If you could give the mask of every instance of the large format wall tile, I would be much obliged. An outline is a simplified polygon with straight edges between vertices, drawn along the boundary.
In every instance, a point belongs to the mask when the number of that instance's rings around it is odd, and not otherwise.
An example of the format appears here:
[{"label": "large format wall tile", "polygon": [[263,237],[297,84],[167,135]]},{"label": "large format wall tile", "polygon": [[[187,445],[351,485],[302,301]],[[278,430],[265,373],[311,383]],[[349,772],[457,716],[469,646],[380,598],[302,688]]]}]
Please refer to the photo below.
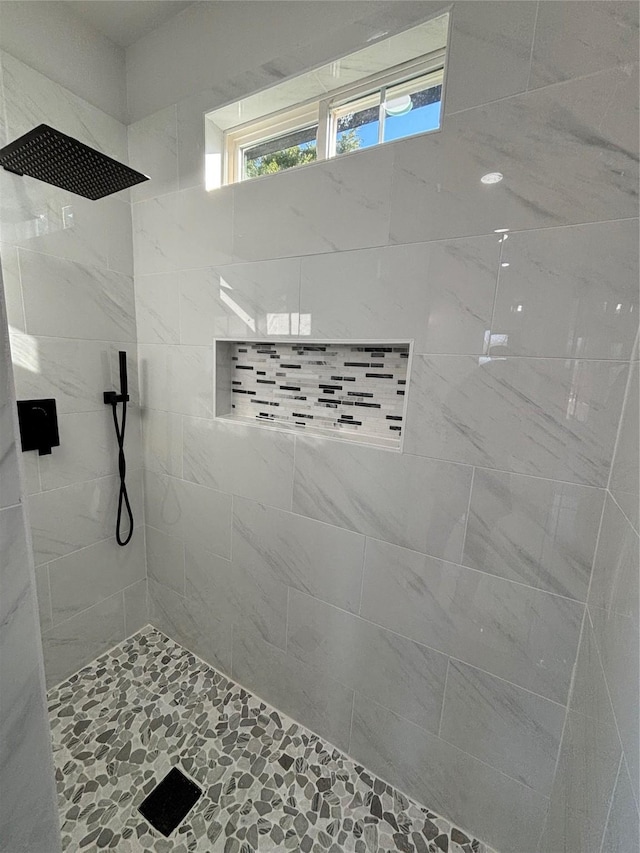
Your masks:
[{"label": "large format wall tile", "polygon": [[67,555],[49,564],[49,578],[54,625],[71,617],[145,577],[144,531],[140,523],[140,529],[135,531],[132,539],[127,547],[120,547],[114,538],[107,539]]},{"label": "large format wall tile", "polygon": [[180,304],[178,280],[178,274],[174,272],[149,275],[137,275],[135,281],[135,292],[137,336],[138,343],[153,343],[176,344],[180,342]]},{"label": "large format wall tile", "polygon": [[57,684],[124,638],[125,633],[124,620],[124,596],[119,592],[70,618],[43,634],[43,645],[47,683],[50,686]]},{"label": "large format wall tile", "polygon": [[179,594],[185,596],[185,567],[184,544],[182,540],[147,525],[145,532],[146,552],[146,557],[148,576],[158,583],[168,587]]},{"label": "large format wall tile", "polygon": [[425,729],[437,733],[440,722],[447,667],[446,656],[325,603],[294,590],[290,590],[287,632],[287,651],[313,669],[317,669],[408,719]]},{"label": "large format wall tile", "polygon": [[318,670],[313,670],[303,665],[294,657],[262,640],[248,626],[234,631],[233,656],[233,678],[294,718],[300,720],[304,719],[313,730],[340,748],[347,750],[349,743],[353,698],[353,691]]},{"label": "large format wall tile", "polygon": [[550,794],[565,716],[565,707],[538,696],[462,663],[451,661],[448,673],[440,736],[457,747],[545,795]]},{"label": "large format wall tile", "polygon": [[533,586],[582,600],[586,600],[604,498],[604,490],[489,470],[475,469],[463,559],[465,565]]},{"label": "large format wall tile", "polygon": [[[495,229],[518,230],[637,216],[637,163],[638,110],[637,69],[631,68],[614,71],[506,99],[447,117],[441,132],[403,142],[395,150],[391,211],[391,243],[401,243],[493,233]],[[501,183],[486,186],[480,182],[482,174],[499,170],[505,177]]]},{"label": "large format wall tile", "polygon": [[414,340],[415,352],[482,353],[485,345],[485,333],[490,328],[500,249],[498,238],[492,235],[482,238],[408,245],[315,255],[303,258],[300,312],[313,337],[341,339]]},{"label": "large format wall tile", "polygon": [[630,357],[638,327],[638,220],[627,220],[511,234],[503,246],[499,282],[492,325],[491,354],[496,356],[509,354],[551,357],[576,357],[626,360]]},{"label": "large format wall tile", "polygon": [[229,618],[221,620],[212,614],[208,605],[198,600],[184,597],[149,579],[149,620],[155,627],[216,667],[227,673],[231,672],[231,659],[232,627]]},{"label": "large format wall tile", "polygon": [[276,579],[271,572],[267,572],[219,557],[206,550],[186,543],[185,552],[185,597],[198,601],[207,606],[213,617],[237,626],[240,631],[253,628],[269,643],[284,649],[286,645],[287,603],[287,588]]},{"label": "large format wall tile", "polygon": [[143,453],[144,467],[148,470],[158,473],[182,477],[182,418],[179,414],[147,408],[143,408],[140,413],[143,439]]},{"label": "large format wall tile", "polygon": [[195,187],[176,193],[172,193],[136,203],[133,207],[133,222],[135,249],[135,275],[202,267],[231,262],[232,246],[232,215],[233,197],[231,188],[224,188],[208,194],[203,187]]},{"label": "large format wall tile", "polygon": [[129,165],[149,176],[149,180],[131,188],[131,200],[135,202],[176,191],[178,187],[177,136],[177,107],[173,105],[150,115],[132,124],[127,128]]},{"label": "large format wall tile", "polygon": [[640,559],[639,547],[640,540],[627,519],[610,495],[607,495],[599,540],[594,562],[593,575],[589,592],[589,604],[607,611],[611,610],[638,620],[639,573]]},{"label": "large format wall tile", "polygon": [[435,649],[560,703],[566,703],[584,607],[577,602],[449,563],[376,540],[368,540],[367,545],[361,616]]},{"label": "large format wall tile", "polygon": [[476,2],[456,2],[453,8],[451,40],[447,53],[446,112],[451,113],[521,92],[527,88],[537,6],[533,1],[507,5],[491,2]]},{"label": "large format wall tile", "polygon": [[194,546],[202,547],[226,558],[230,557],[231,530],[231,510],[232,496],[203,486],[147,471],[144,476],[145,490],[145,513],[146,523],[166,533],[180,538]]},{"label": "large format wall tile", "polygon": [[621,762],[606,829],[600,853],[620,853],[620,851],[631,851],[640,849],[640,816],[638,812],[638,807],[634,798],[629,777],[626,766]]},{"label": "large format wall tile", "polygon": [[253,499],[262,503],[290,510],[292,497],[294,460],[294,436],[283,432],[265,431],[259,428],[238,424],[230,424],[198,418],[183,418],[184,478],[208,487]]},{"label": "large format wall tile", "polygon": [[134,341],[136,336],[133,281],[131,276],[97,267],[51,257],[37,252],[19,251],[19,258],[27,333],[31,335],[45,335],[51,337],[125,341]]},{"label": "large format wall tile", "polygon": [[183,344],[196,345],[211,345],[213,337],[238,337],[242,339],[278,335],[299,334],[300,261],[297,257],[274,260],[182,271],[179,275],[180,299],[180,339]]},{"label": "large format wall tile", "polygon": [[124,604],[125,630],[125,637],[128,637],[135,633],[149,623],[148,606],[148,584],[146,577],[123,590]]},{"label": "large format wall tile", "polygon": [[282,583],[349,611],[357,612],[360,604],[365,538],[360,535],[325,523],[242,499],[234,499],[232,551],[234,562],[263,573],[270,572]]},{"label": "large format wall tile", "polygon": [[570,711],[567,718],[546,826],[540,847],[540,853],[556,853],[561,850],[567,853],[600,853],[602,837],[613,792],[621,754],[620,745],[612,718],[606,723]]},{"label": "large format wall tile", "polygon": [[628,369],[626,363],[607,361],[574,361],[554,359],[494,358],[485,359],[457,356],[414,356],[411,376],[405,448],[409,453],[598,486],[606,486],[621,411]]},{"label": "large format wall tile", "polygon": [[638,61],[638,4],[631,2],[586,2],[581,4],[579,15],[571,3],[561,3],[544,0],[539,5],[529,84],[530,88],[547,85],[559,81],[590,74],[615,66]]},{"label": "large format wall tile", "polygon": [[419,551],[455,561],[460,559],[471,477],[471,468],[393,452],[343,445],[335,441],[304,439],[297,437],[293,510],[298,513]]},{"label": "large format wall tile", "polygon": [[356,693],[350,752],[360,762],[391,783],[400,786],[418,800],[460,822],[462,826],[473,826],[476,833],[503,853],[521,853],[534,851],[548,802],[547,798],[472,757],[363,696]]},{"label": "large format wall tile", "polygon": [[141,397],[143,407],[200,417],[213,417],[213,358],[212,347],[197,347],[169,346],[158,344],[139,345]]},{"label": "large format wall tile", "polygon": [[631,364],[627,389],[609,485],[609,489],[635,529],[640,534],[640,454],[637,450],[640,446],[640,402],[639,398],[640,384],[640,365],[637,360]]},{"label": "large format wall tile", "polygon": [[[36,564],[49,561],[113,536],[115,530],[117,507],[117,476],[108,476],[99,479],[79,482],[65,487],[29,496],[29,511]],[[134,519],[141,523],[143,512],[141,474],[128,476],[128,488]]]},{"label": "large format wall tile", "polygon": [[383,245],[388,242],[389,224],[389,201],[391,185],[391,150],[383,148],[316,164],[275,177],[276,185],[271,178],[248,181],[234,187],[234,257],[239,260],[256,260]]}]

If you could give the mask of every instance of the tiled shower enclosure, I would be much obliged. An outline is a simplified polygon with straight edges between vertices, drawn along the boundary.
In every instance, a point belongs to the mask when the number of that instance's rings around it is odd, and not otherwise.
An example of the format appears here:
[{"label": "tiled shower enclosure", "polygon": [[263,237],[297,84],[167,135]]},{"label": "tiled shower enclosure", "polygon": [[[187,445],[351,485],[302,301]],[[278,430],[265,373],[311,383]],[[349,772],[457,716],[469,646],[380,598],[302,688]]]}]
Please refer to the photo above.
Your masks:
[{"label": "tiled shower enclosure", "polygon": [[[305,841],[315,805],[320,805],[310,844],[435,851],[489,847],[502,853],[628,853],[638,849],[639,758],[638,465],[638,4],[634,2],[475,2],[196,3],[125,48],[112,44],[64,4],[0,3],[1,141],[16,138],[43,121],[152,176],[145,184],[96,203],[0,170],[0,251],[17,397],[57,399],[62,444],[48,457],[24,453],[21,493],[3,419],[0,490],[3,520],[15,515],[9,561],[15,597],[2,596],[0,702],[12,705],[0,715],[3,743],[20,743],[22,772],[0,773],[2,819],[1,852],[57,853],[53,808],[36,828],[25,826],[34,801],[53,803],[53,782],[29,769],[49,763],[35,601],[52,708],[65,845],[147,845],[166,852],[201,842],[216,821],[231,849]],[[276,84],[349,53],[449,11],[441,130],[206,192],[204,184],[204,114]],[[169,841],[155,837],[134,815],[139,796],[180,753],[194,777],[211,749],[216,756],[201,808]],[[116,545],[117,462],[113,426],[101,394],[116,385],[120,350],[126,350],[131,381],[127,443],[128,481],[137,527],[129,547]],[[410,353],[361,352],[317,387],[292,381],[302,366],[268,371],[266,362],[328,361],[335,341],[358,347],[410,346]],[[243,421],[256,405],[230,403],[274,382],[282,394],[306,397],[293,425]],[[237,345],[236,358],[264,357],[254,384],[221,381],[219,343]],[[339,400],[319,434],[300,424],[333,397]],[[27,506],[30,538],[16,521]],[[480,178],[494,171],[504,179],[488,186]]]}]

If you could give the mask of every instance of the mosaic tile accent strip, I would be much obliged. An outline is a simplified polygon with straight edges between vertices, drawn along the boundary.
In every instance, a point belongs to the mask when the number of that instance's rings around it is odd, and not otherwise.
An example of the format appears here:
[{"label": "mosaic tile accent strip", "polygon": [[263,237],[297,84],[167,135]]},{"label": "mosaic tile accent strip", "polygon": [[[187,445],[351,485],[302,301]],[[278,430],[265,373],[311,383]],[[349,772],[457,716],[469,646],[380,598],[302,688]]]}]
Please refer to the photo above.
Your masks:
[{"label": "mosaic tile accent strip", "polygon": [[[403,795],[311,732],[257,698],[149,626],[48,692],[64,851],[116,850],[120,853],[197,853],[257,853],[288,850],[309,853],[392,853],[495,853],[489,847]],[[200,786],[204,792],[184,822],[166,839],[136,811],[141,802],[172,767],[177,766]]]},{"label": "mosaic tile accent strip", "polygon": [[248,342],[231,342],[231,395],[232,417],[237,418],[264,421],[277,425],[313,432],[337,432],[354,437],[367,438],[373,443],[399,445],[403,427],[409,353],[409,345],[307,343]]}]

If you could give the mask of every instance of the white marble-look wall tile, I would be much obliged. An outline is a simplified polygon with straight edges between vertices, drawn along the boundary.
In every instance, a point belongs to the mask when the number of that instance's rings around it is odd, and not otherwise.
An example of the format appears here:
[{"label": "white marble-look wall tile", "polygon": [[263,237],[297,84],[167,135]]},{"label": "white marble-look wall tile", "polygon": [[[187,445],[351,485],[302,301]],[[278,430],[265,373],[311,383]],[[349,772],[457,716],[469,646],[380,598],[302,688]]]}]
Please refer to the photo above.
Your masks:
[{"label": "white marble-look wall tile", "polygon": [[588,590],[605,492],[599,489],[489,470],[475,469],[463,560],[464,565],[584,601]]},{"label": "white marble-look wall tile", "polygon": [[416,355],[412,366],[404,449],[410,453],[521,473],[605,487],[607,482],[628,372],[627,363],[611,361],[578,361],[536,358],[483,358]]},{"label": "white marble-look wall tile", "polygon": [[0,244],[0,257],[1,271],[4,288],[4,296],[8,326],[13,330],[25,331],[24,305],[23,304],[19,262],[17,249],[9,244]]},{"label": "white marble-look wall tile", "polygon": [[335,607],[292,589],[289,593],[289,613],[287,627],[287,652],[313,669],[317,669],[426,729],[436,734],[440,723],[447,668],[446,656],[382,628]]},{"label": "white marble-look wall tile", "polygon": [[155,344],[143,344],[138,347],[140,361],[139,366],[142,405],[147,409],[153,409],[200,417],[213,417],[213,347],[174,346]]},{"label": "white marble-look wall tile", "polygon": [[[60,439],[60,446],[52,449],[51,455],[39,457],[37,461],[39,467],[42,490],[54,489],[74,483],[100,478],[117,472],[117,444],[111,410],[105,406],[102,411],[61,414],[57,417]],[[132,424],[128,423],[125,447],[128,453],[131,449]],[[32,451],[25,455],[34,460],[37,456],[37,451]],[[140,461],[140,443],[138,439],[136,459]],[[127,455],[130,463],[134,457]]]},{"label": "white marble-look wall tile", "polygon": [[148,176],[150,180],[137,185],[131,188],[131,201],[136,202],[176,191],[178,186],[177,137],[177,107],[174,105],[154,113],[128,126],[127,130],[128,140],[129,165]]},{"label": "white marble-look wall tile", "polygon": [[40,627],[40,631],[43,632],[51,628],[53,623],[52,619],[51,600],[48,569],[48,564],[43,564],[35,568],[36,591],[38,606]]},{"label": "white marble-look wall tile", "polygon": [[103,392],[111,386],[110,344],[103,342],[53,338],[40,338],[20,333],[13,333],[11,344],[17,395],[21,399],[55,397],[58,413],[75,412],[104,411]]},{"label": "white marble-look wall tile", "polygon": [[180,339],[182,344],[209,345],[214,337],[260,338],[272,335],[297,335],[300,324],[300,260],[295,257],[228,266],[223,267],[181,271],[180,275]]},{"label": "white marble-look wall tile", "polygon": [[110,269],[132,275],[131,234],[131,216],[129,204],[116,197],[106,198],[96,202],[42,182],[3,171],[0,175],[0,239],[14,246],[81,263]]},{"label": "white marble-look wall tile", "polygon": [[621,762],[602,844],[601,853],[616,853],[620,851],[640,849],[640,816],[638,812],[638,806],[634,798],[629,775],[625,762]]},{"label": "white marble-look wall tile", "polygon": [[38,253],[21,250],[19,261],[27,332],[32,335],[68,338],[133,341],[136,336],[133,281],[130,276],[96,267],[92,267]]},{"label": "white marble-look wall tile", "polygon": [[222,188],[210,193],[205,192],[204,187],[199,186],[136,203],[133,207],[133,228],[135,247],[135,270],[137,275],[203,267],[228,263],[232,260],[232,232],[233,188]]},{"label": "white marble-look wall tile", "polygon": [[357,612],[359,607],[362,578],[365,538],[356,533],[244,499],[234,499],[232,551],[234,562],[263,573],[271,572],[281,583],[352,612]]},{"label": "white marble-look wall tile", "polygon": [[[15,415],[14,402],[15,396],[13,380],[11,373],[11,358],[6,327],[6,318],[3,298],[0,290],[0,332],[2,336],[0,351],[0,507],[6,507],[18,504],[21,498],[19,471],[15,439]],[[0,289],[2,285],[2,275],[0,270]]]},{"label": "white marble-look wall tile", "polygon": [[312,730],[344,750],[348,750],[353,700],[353,691],[325,674],[307,667],[290,655],[266,642],[248,628],[234,631],[233,658],[233,678],[275,706],[296,719],[305,719]]},{"label": "white marble-look wall tile", "polygon": [[571,3],[561,3],[544,0],[539,3],[532,57],[530,88],[545,86],[559,81],[591,74],[612,67],[638,61],[638,4],[631,2],[587,2],[580,5],[580,15]]},{"label": "white marble-look wall tile", "polygon": [[636,338],[639,306],[638,279],[638,220],[625,220],[511,234],[503,245],[499,281],[491,332],[491,354],[496,356],[509,354],[551,357],[578,357],[598,359],[629,359]]},{"label": "white marble-look wall tile", "polygon": [[452,13],[451,39],[447,51],[446,112],[450,113],[526,91],[528,81],[537,7],[537,3],[531,1],[514,4],[504,4],[492,2],[455,2]]},{"label": "white marble-look wall tile", "polygon": [[201,602],[208,608],[214,618],[233,624],[236,631],[255,630],[267,642],[282,649],[286,648],[286,635],[288,592],[287,587],[277,581],[271,572],[256,571],[245,564],[222,558],[201,547],[187,543],[185,549],[185,597]]},{"label": "white marble-look wall tile", "polygon": [[128,637],[140,630],[149,623],[148,606],[148,587],[147,578],[142,579],[123,590],[124,603],[125,631],[125,637]]},{"label": "white marble-look wall tile", "polygon": [[414,339],[414,352],[483,353],[485,345],[485,335],[490,326],[499,262],[500,247],[497,236],[321,254],[303,258],[300,311],[313,337],[345,339]]},{"label": "white marble-look wall tile", "polygon": [[147,525],[145,532],[146,552],[146,557],[148,576],[157,583],[166,586],[184,597],[185,592],[185,567],[184,544],[182,540]]},{"label": "white marble-look wall tile", "polygon": [[114,538],[106,539],[62,557],[49,563],[49,577],[54,625],[62,622],[145,577],[144,538],[143,526],[139,517],[139,526],[128,546],[120,547]]},{"label": "white marble-look wall tile", "polygon": [[11,141],[44,122],[94,148],[120,161],[127,162],[127,129],[123,124],[62,86],[2,50],[0,57],[2,65],[4,94],[8,134]]},{"label": "white marble-look wall tile", "polygon": [[550,794],[565,716],[565,707],[550,701],[462,663],[451,660],[447,677],[440,736],[457,747],[546,796]]},{"label": "white marble-look wall tile", "polygon": [[640,801],[640,708],[638,702],[640,691],[640,636],[637,606],[638,596],[636,591],[635,598],[636,612],[631,616],[594,607],[589,608],[596,644],[600,657],[615,718],[616,727],[629,769],[636,799]]},{"label": "white marble-look wall tile", "polygon": [[567,599],[375,540],[367,540],[361,616],[389,629],[557,702],[566,703],[578,642],[584,606]]},{"label": "white marble-look wall tile", "polygon": [[176,536],[194,546],[199,546],[225,558],[230,558],[231,530],[231,496],[196,484],[147,471],[144,478],[145,486],[145,513],[146,523],[170,535]]},{"label": "white marble-look wall tile", "polygon": [[198,418],[184,417],[183,422],[183,473],[184,479],[222,491],[255,500],[268,505],[287,509],[291,508],[294,466],[294,436],[283,432],[267,432],[251,426],[226,423]]},{"label": "white marble-look wall tile", "polygon": [[354,758],[392,784],[402,785],[407,793],[463,826],[474,826],[474,832],[503,853],[520,853],[534,851],[548,803],[547,798],[377,704],[356,692],[350,750]]},{"label": "white marble-look wall tile", "polygon": [[608,611],[612,610],[627,616],[638,618],[638,601],[640,580],[638,568],[640,564],[639,537],[617,504],[608,493],[606,498],[603,519],[593,566],[593,574],[589,594],[589,605]]},{"label": "white marble-look wall tile", "polygon": [[173,272],[150,275],[137,275],[135,281],[135,292],[137,337],[138,343],[155,343],[176,344],[180,343],[180,304],[178,274]]},{"label": "white marble-look wall tile", "polygon": [[425,553],[455,561],[460,560],[472,470],[466,466],[444,463],[430,459],[317,439],[296,437],[296,459],[293,496],[293,512],[367,535],[374,536]]},{"label": "white marble-look wall tile", "polygon": [[256,260],[383,245],[388,243],[392,153],[389,148],[381,147],[309,166],[274,176],[246,181],[234,187],[234,255],[237,260]]},{"label": "white marble-look wall tile", "polygon": [[59,624],[43,635],[43,645],[47,683],[50,687],[65,679],[124,638],[125,634],[124,617],[124,601],[122,593],[118,592]]},{"label": "white marble-look wall tile", "polygon": [[[99,479],[75,483],[66,487],[31,495],[28,502],[36,565],[47,562],[113,536],[115,531],[117,507],[117,476],[108,476]],[[143,518],[142,485],[140,473],[129,473],[127,483],[134,519],[141,523]]]},{"label": "white marble-look wall tile", "polygon": [[[395,149],[392,189],[390,239],[393,244],[493,233],[497,229],[521,230],[637,216],[638,82],[636,69],[620,69],[513,97],[449,116],[441,131],[401,143]],[[500,183],[487,186],[479,181],[485,173],[498,171],[505,176]]]},{"label": "white marble-look wall tile", "polygon": [[637,360],[631,363],[624,406],[620,422],[618,436],[609,484],[609,488],[616,501],[638,533],[640,533],[640,454],[637,450],[640,446],[640,401],[639,397],[640,387],[640,366]]},{"label": "white marble-look wall tile", "polygon": [[181,477],[183,453],[182,448],[182,416],[174,413],[145,408],[141,412],[141,420],[143,440],[143,462],[146,469],[153,472]]},{"label": "white marble-look wall tile", "polygon": [[197,600],[184,597],[150,579],[148,583],[149,591],[149,620],[152,625],[225,673],[231,673],[232,625],[229,619],[221,621],[214,616],[206,604]]},{"label": "white marble-look wall tile", "polygon": [[583,853],[600,853],[603,833],[614,788],[621,754],[620,746],[612,717],[607,724],[571,711],[567,717],[551,800],[551,805],[540,847],[540,853],[555,853],[559,850],[574,850]]}]

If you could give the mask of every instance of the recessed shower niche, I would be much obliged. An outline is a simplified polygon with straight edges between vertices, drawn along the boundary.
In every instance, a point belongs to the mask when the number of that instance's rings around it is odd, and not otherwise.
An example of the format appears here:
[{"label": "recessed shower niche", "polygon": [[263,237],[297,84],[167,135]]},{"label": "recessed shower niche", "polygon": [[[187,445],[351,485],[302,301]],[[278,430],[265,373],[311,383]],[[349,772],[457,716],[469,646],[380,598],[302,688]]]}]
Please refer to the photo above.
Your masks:
[{"label": "recessed shower niche", "polygon": [[343,439],[400,450],[406,411],[412,341],[322,341],[279,339],[266,341],[217,339],[214,343],[215,361],[215,415],[224,420],[265,427]]}]

